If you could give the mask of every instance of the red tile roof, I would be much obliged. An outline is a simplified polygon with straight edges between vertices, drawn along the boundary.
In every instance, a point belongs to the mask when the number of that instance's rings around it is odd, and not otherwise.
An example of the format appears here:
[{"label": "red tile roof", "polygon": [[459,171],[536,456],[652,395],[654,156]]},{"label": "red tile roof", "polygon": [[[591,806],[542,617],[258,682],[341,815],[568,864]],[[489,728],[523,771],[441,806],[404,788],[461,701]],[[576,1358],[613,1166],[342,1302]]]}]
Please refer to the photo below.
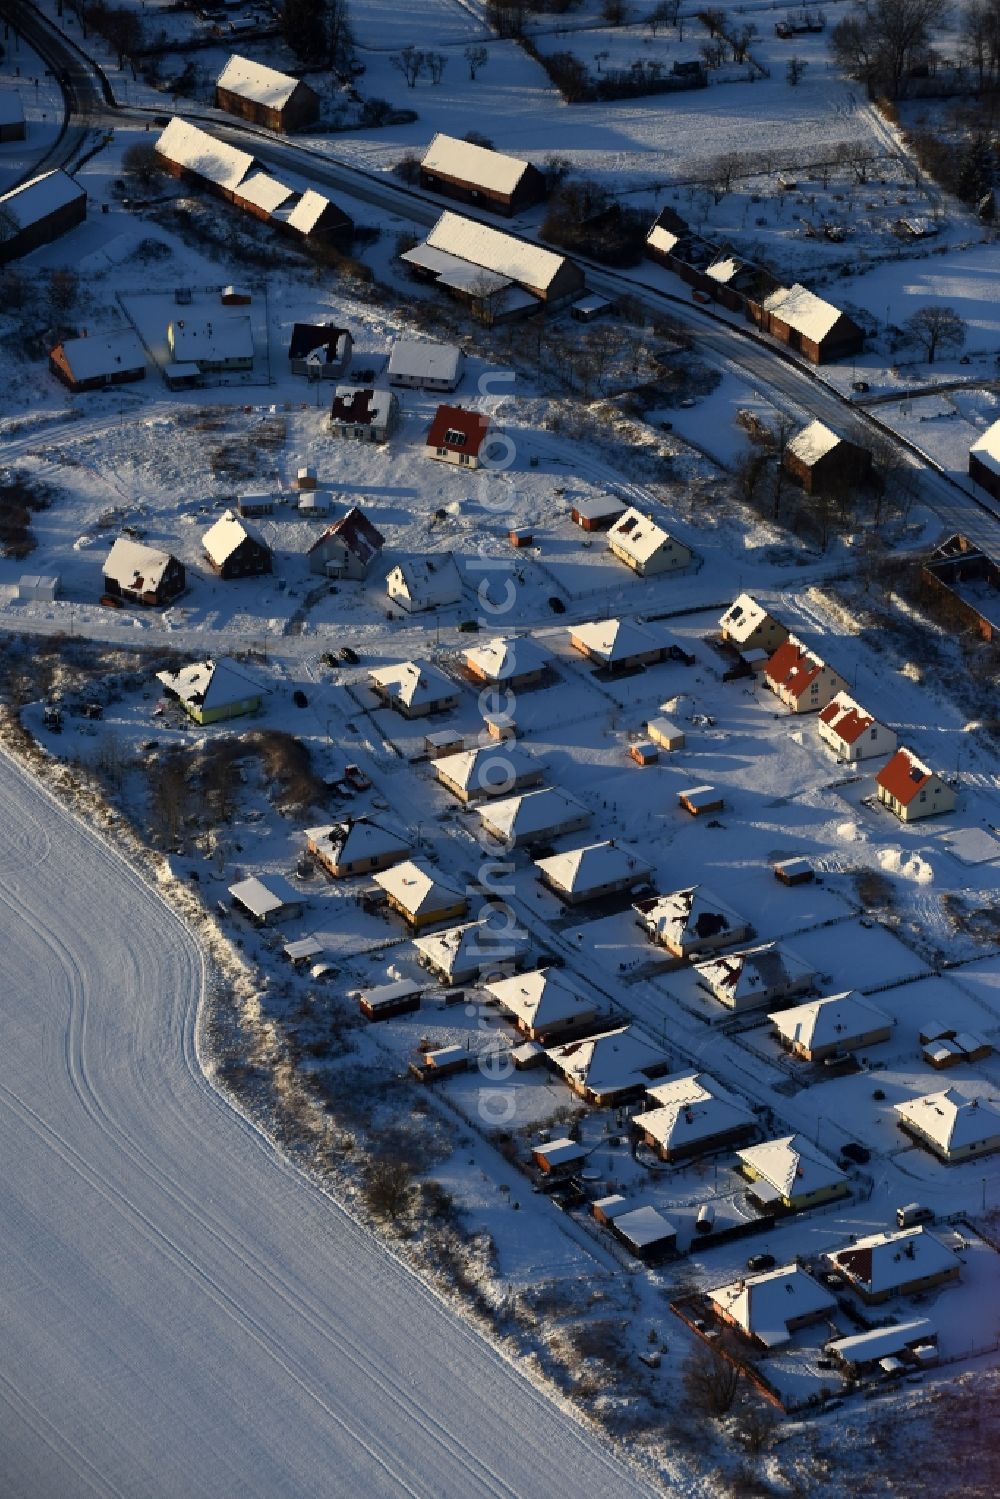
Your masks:
[{"label": "red tile roof", "polygon": [[894,798],[901,806],[907,806],[922,788],[926,786],[931,778],[932,773],[907,750],[900,748],[876,776],[876,783]]},{"label": "red tile roof", "polygon": [[765,670],[767,680],[785,688],[797,698],[802,695],[823,669],[823,663],[811,654],[791,635],[771,656]]},{"label": "red tile roof", "polygon": [[435,448],[442,447],[458,453],[467,453],[477,456],[490,428],[490,420],[487,415],[465,409],[459,406],[440,405],[432,422],[427,436],[426,445]]},{"label": "red tile roof", "polygon": [[819,716],[822,721],[835,730],[839,738],[847,745],[853,745],[874,722],[874,718],[868,715],[854,702],[837,697],[821,711]]}]

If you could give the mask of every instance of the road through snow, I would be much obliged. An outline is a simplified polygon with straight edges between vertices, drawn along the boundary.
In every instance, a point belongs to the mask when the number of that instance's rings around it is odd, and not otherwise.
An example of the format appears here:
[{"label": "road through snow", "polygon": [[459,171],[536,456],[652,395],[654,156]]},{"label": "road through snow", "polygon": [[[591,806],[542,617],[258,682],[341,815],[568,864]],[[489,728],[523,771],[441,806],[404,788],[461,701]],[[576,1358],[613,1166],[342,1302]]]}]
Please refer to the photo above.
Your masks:
[{"label": "road through snow", "polygon": [[601,1443],[524,1379],[341,1209],[285,1164],[204,1079],[196,1053],[195,1024],[203,976],[198,946],[152,889],[4,755],[0,755],[0,1177],[4,1228],[0,1278],[0,1493],[16,1498],[272,1499],[301,1496],[436,1499],[559,1499],[597,1488],[615,1498],[653,1493],[609,1456]]}]

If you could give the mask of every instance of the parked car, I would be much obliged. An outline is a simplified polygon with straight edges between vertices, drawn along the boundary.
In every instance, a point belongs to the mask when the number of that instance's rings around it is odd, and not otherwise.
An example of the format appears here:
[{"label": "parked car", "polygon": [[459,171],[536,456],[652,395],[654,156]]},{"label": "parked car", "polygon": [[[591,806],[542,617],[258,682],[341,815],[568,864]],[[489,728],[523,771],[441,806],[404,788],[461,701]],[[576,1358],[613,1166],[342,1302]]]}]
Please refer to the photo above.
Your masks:
[{"label": "parked car", "polygon": [[859,1165],[867,1164],[871,1158],[871,1153],[868,1148],[857,1142],[850,1141],[841,1147],[841,1155],[849,1161]]},{"label": "parked car", "polygon": [[751,1256],[747,1259],[746,1264],[747,1269],[753,1272],[765,1271],[774,1267],[777,1262],[775,1256],[769,1253],[763,1252]]},{"label": "parked car", "polygon": [[356,790],[361,791],[370,789],[372,785],[370,778],[355,764],[348,764],[345,768],[343,778]]}]

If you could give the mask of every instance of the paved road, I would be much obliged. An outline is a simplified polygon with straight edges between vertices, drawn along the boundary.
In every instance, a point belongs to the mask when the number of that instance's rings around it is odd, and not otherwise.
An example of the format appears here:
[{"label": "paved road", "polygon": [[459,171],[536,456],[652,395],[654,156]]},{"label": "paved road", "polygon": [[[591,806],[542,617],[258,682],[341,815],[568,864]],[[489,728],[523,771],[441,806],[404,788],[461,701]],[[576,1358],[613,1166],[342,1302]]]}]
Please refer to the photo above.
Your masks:
[{"label": "paved road", "polygon": [[5,958],[0,1010],[0,1198],[5,1206],[0,1308],[0,1492],[14,1499],[201,1499],[332,1499],[400,1499],[571,1499],[594,1490],[622,1499],[652,1494],[593,1438],[524,1379],[343,1211],[277,1158],[260,1135],[216,1094],[202,1075],[195,1036],[203,967],[194,941],[148,885],[0,754],[0,950]]}]

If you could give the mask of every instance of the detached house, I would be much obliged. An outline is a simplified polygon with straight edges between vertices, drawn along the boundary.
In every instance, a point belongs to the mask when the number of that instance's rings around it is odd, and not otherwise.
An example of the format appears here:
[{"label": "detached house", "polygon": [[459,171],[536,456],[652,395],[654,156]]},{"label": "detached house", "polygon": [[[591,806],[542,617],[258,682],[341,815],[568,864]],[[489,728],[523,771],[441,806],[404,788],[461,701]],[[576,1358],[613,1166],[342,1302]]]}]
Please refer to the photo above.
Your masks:
[{"label": "detached house", "polygon": [[469,673],[477,682],[499,686],[515,691],[536,685],[544,679],[549,669],[549,658],[528,635],[508,639],[497,637],[480,646],[465,651],[465,664]]},{"label": "detached house", "polygon": [[318,119],[320,110],[319,96],[307,83],[235,53],[229,59],[216,83],[216,104],[218,108],[278,132],[288,132],[305,127]]},{"label": "detached house", "polygon": [[484,919],[416,938],[414,943],[421,963],[437,974],[444,982],[454,984],[468,983],[483,976],[488,979],[502,976],[518,963],[530,949],[530,939],[526,931]]},{"label": "detached house", "polygon": [[329,429],[331,435],[345,439],[369,442],[385,442],[397,424],[399,413],[398,399],[391,391],[367,387],[337,386],[331,406]]},{"label": "detached house", "polygon": [[957,791],[917,758],[913,752],[901,747],[876,776],[879,801],[886,806],[905,824],[923,817],[952,811],[956,805]]},{"label": "detached house", "polygon": [[184,318],[170,322],[167,329],[167,342],[172,362],[182,365],[196,365],[201,373],[248,371],[253,368],[254,344],[251,320],[248,314],[223,314],[214,318],[198,319]]},{"label": "detached house", "polygon": [[227,658],[219,658],[196,662],[174,671],[165,670],[158,673],[157,678],[164,688],[167,698],[177,700],[195,722],[204,725],[259,712],[262,706],[264,695],[269,691],[248,674],[241,665]]},{"label": "detached house", "polygon": [[386,706],[394,709],[406,718],[411,719],[454,708],[459,703],[459,694],[451,680],[429,663],[419,660],[415,660],[373,670],[369,673],[372,689]]},{"label": "detached house", "polygon": [[889,1039],[894,1022],[891,1017],[856,991],[848,991],[831,997],[815,1000],[768,1016],[784,1046],[794,1055],[811,1062],[819,1062],[831,1056],[853,1052]]},{"label": "detached house", "polygon": [[753,1342],[766,1349],[780,1347],[788,1343],[797,1330],[831,1316],[836,1309],[836,1298],[795,1263],[746,1277],[710,1291],[708,1295],[720,1319],[731,1325]]},{"label": "detached house", "polygon": [[186,579],[184,566],[172,555],[122,536],[114,544],[104,565],[103,574],[104,593],[112,598],[148,605],[168,605],[184,591]]},{"label": "detached house", "polygon": [[566,1042],[547,1050],[548,1061],[561,1074],[570,1088],[589,1103],[598,1107],[615,1107],[641,1097],[650,1083],[665,1075],[669,1069],[669,1061],[662,1049],[644,1038],[628,1024],[589,1038]]},{"label": "detached house", "polygon": [[460,602],[463,594],[461,575],[454,557],[449,551],[420,557],[410,557],[392,568],[386,576],[386,590],[388,597],[409,613],[418,613],[446,607]]},{"label": "detached house", "polygon": [[634,508],[630,508],[607,532],[609,548],[616,557],[641,577],[652,576],[685,568],[690,564],[693,554],[689,548],[669,535],[660,525]]},{"label": "detached house", "polygon": [[420,180],[423,188],[509,216],[538,201],[545,196],[544,179],[540,171],[530,164],[489,148],[440,133],[434,137],[421,163]]},{"label": "detached house", "polygon": [[482,826],[487,833],[511,847],[549,842],[554,838],[585,828],[592,819],[589,810],[569,794],[552,788],[543,788],[500,800],[492,800],[478,809]]},{"label": "detached house", "polygon": [[575,905],[631,890],[638,885],[646,884],[652,873],[652,865],[610,840],[537,860],[535,866],[543,883],[568,905]]},{"label": "detached house", "polygon": [[800,1211],[846,1195],[850,1189],[849,1179],[830,1159],[800,1134],[782,1138],[737,1150],[743,1173],[752,1184],[751,1193],[764,1209],[780,1207],[790,1211]]},{"label": "detached house", "polygon": [[426,456],[442,461],[473,469],[478,468],[482,449],[490,430],[490,417],[485,414],[467,410],[459,406],[440,405],[429,429],[425,445]]},{"label": "detached house", "polygon": [[789,630],[770,614],[760,603],[747,593],[741,593],[720,619],[721,638],[743,652],[763,650],[771,654],[788,639]]},{"label": "detached house", "polygon": [[837,488],[862,482],[871,471],[871,455],[868,450],[848,441],[818,420],[814,420],[790,439],[782,456],[783,467],[800,484],[807,494],[828,492]]},{"label": "detached house", "polygon": [[49,354],[49,370],[74,393],[105,388],[146,378],[146,356],[138,335],[133,329],[123,329],[108,334],[69,339],[55,346]]},{"label": "detached house", "polygon": [[453,391],[460,382],[464,355],[458,346],[429,340],[399,339],[393,344],[388,363],[387,373],[389,385],[434,391]]},{"label": "detached house", "polygon": [[699,983],[726,1007],[736,1012],[760,1008],[807,992],[813,988],[816,976],[811,966],[785,948],[773,942],[755,948],[723,955],[694,964]]},{"label": "detached house", "polygon": [[600,1002],[584,993],[573,978],[562,968],[543,968],[494,981],[484,985],[487,992],[514,1021],[517,1027],[527,1038],[544,1046],[571,1034],[579,1034],[596,1025],[602,1014]]},{"label": "detached house", "polygon": [[272,553],[260,532],[248,521],[232,510],[226,510],[219,519],[202,537],[202,543],[208,563],[214,572],[222,578],[227,579],[271,573],[272,567]]},{"label": "detached house", "polygon": [[294,323],[288,349],[288,355],[291,373],[314,379],[337,379],[345,373],[352,359],[353,343],[351,332],[331,324],[312,325],[305,323]]},{"label": "detached house", "polygon": [[656,1149],[663,1160],[673,1161],[703,1154],[727,1146],[745,1143],[755,1136],[757,1125],[753,1112],[706,1073],[686,1072],[649,1087],[646,1092],[652,1107],[633,1116],[631,1123],[634,1133],[650,1147]]},{"label": "detached house", "polygon": [[543,778],[543,770],[525,751],[515,744],[505,745],[490,744],[457,753],[448,753],[434,759],[433,768],[438,781],[462,802],[469,803],[483,797],[508,796],[514,791],[540,784]]},{"label": "detached house", "polygon": [[468,909],[468,901],[463,890],[455,883],[442,877],[423,860],[407,859],[374,875],[375,882],[384,892],[390,906],[398,912],[411,927],[418,930],[430,925],[461,917]]},{"label": "detached house", "polygon": [[852,357],[863,349],[864,332],[847,314],[819,297],[797,282],[790,288],[780,288],[764,299],[760,321],[763,329],[816,364]]},{"label": "detached house", "polygon": [[372,818],[363,817],[305,830],[307,850],[333,878],[341,878],[383,870],[409,855],[411,847],[407,841]]},{"label": "detached house", "polygon": [[842,1274],[856,1294],[868,1305],[877,1305],[895,1296],[912,1296],[960,1279],[961,1264],[956,1255],[931,1233],[919,1226],[894,1232],[878,1233],[854,1241],[850,1246],[830,1254],[828,1258],[831,1267]]},{"label": "detached house", "polygon": [[896,750],[897,734],[862,708],[845,692],[841,692],[818,714],[817,727],[820,738],[836,753],[838,760],[852,763],[877,755],[890,754]]},{"label": "detached house", "polygon": [[693,886],[682,890],[640,901],[633,906],[638,924],[644,928],[652,941],[663,946],[676,957],[684,959],[741,941],[752,935],[752,925],[704,886]]},{"label": "detached house", "polygon": [[629,671],[661,661],[669,654],[669,646],[661,634],[633,620],[616,618],[573,626],[569,633],[571,646],[607,671]]},{"label": "detached house", "polygon": [[794,635],[789,635],[786,641],[776,649],[765,666],[765,680],[770,688],[792,713],[816,712],[825,707],[838,693],[847,692],[847,684],[841,676],[814,654]]},{"label": "detached house", "polygon": [[383,536],[359,507],[355,506],[344,516],[325,529],[308,550],[309,571],[326,577],[359,581],[366,576],[372,563],[381,553],[384,542]]},{"label": "detached house", "polygon": [[919,1097],[894,1105],[899,1128],[946,1163],[954,1163],[983,1156],[1000,1150],[1000,1107],[992,1100],[982,1097],[966,1097],[952,1087],[944,1091]]}]

